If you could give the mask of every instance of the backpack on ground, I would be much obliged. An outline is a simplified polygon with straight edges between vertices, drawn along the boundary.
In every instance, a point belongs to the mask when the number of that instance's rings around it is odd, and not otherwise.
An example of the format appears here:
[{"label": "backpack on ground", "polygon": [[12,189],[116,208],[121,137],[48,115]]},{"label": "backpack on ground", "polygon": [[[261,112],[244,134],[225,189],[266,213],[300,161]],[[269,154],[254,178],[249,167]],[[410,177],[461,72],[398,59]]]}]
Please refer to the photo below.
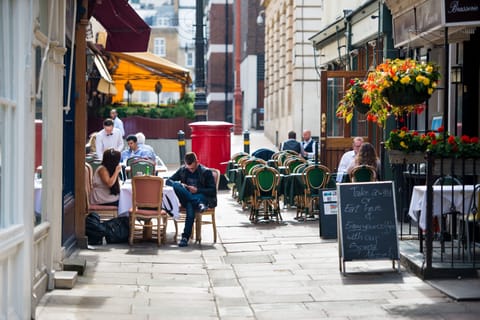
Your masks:
[{"label": "backpack on ground", "polygon": [[129,217],[117,217],[103,222],[105,229],[105,236],[107,243],[127,243],[129,236]]},{"label": "backpack on ground", "polygon": [[93,213],[88,214],[86,218],[85,225],[85,233],[88,239],[88,245],[101,245],[103,241],[103,237],[105,236],[105,227],[102,223],[99,214],[95,212],[91,212]]}]

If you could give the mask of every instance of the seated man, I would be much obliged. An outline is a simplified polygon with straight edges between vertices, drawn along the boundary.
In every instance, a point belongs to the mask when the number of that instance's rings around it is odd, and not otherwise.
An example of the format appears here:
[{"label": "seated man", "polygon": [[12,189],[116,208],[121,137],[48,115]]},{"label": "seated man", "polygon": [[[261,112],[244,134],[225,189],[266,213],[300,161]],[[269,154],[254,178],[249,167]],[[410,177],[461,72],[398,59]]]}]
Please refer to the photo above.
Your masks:
[{"label": "seated man", "polygon": [[186,218],[185,225],[181,240],[178,245],[181,247],[186,247],[190,238],[195,217],[195,211],[204,212],[208,207],[212,208],[217,206],[216,190],[216,184],[211,170],[198,163],[196,153],[190,152],[184,156],[184,164],[167,180],[166,185],[173,186],[175,192],[181,204],[186,210]]},{"label": "seated man", "polygon": [[339,164],[337,171],[337,179],[336,177],[337,182],[342,182],[344,178],[348,176],[348,169],[351,167],[355,160],[356,155],[360,149],[360,148],[364,142],[363,137],[358,136],[360,137],[357,137],[353,138],[352,146],[353,150],[347,151],[342,157]]},{"label": "seated man", "polygon": [[305,154],[302,144],[298,141],[296,139],[296,135],[295,131],[289,131],[288,134],[288,139],[283,142],[280,146],[279,150],[282,151],[287,150],[291,150],[297,152],[299,155],[304,156]]},{"label": "seated man", "polygon": [[145,144],[145,136],[142,132],[138,132],[136,135],[137,139],[137,144],[139,148],[144,150],[148,152],[149,156],[149,159],[156,161],[156,155],[155,151],[152,146]]},{"label": "seated man", "polygon": [[128,149],[122,151],[121,158],[121,162],[125,164],[126,160],[132,157],[149,158],[151,158],[151,153],[144,149],[139,148],[137,142],[137,137],[134,135],[129,135],[126,140],[128,145]]}]

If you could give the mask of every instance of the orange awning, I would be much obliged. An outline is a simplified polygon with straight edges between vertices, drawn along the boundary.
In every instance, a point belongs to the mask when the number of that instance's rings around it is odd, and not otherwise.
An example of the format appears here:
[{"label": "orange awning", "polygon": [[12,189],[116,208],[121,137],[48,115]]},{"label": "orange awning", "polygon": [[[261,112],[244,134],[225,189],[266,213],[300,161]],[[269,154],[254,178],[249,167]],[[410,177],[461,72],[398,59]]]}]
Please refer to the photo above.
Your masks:
[{"label": "orange awning", "polygon": [[189,70],[182,67],[172,62],[157,56],[149,52],[135,53],[124,53],[110,52],[111,58],[114,65],[109,68],[112,72],[112,77],[118,93],[113,98],[113,102],[122,101],[125,89],[124,84],[129,81],[135,91],[150,91],[154,92],[156,82],[159,81],[162,85],[162,92],[179,92],[183,94],[191,81]]}]

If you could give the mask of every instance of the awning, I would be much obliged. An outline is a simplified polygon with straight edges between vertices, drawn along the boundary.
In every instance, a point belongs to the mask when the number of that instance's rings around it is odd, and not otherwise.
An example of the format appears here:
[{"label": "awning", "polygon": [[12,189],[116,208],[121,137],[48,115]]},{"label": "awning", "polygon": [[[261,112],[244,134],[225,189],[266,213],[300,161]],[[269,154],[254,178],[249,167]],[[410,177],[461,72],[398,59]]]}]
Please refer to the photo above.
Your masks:
[{"label": "awning", "polygon": [[184,93],[186,89],[191,82],[191,78],[188,70],[172,62],[157,56],[149,52],[135,53],[124,53],[110,52],[111,62],[112,78],[118,91],[117,95],[113,97],[113,101],[122,101],[125,88],[125,84],[128,80],[135,91],[149,91],[154,92],[156,82],[159,81],[162,86],[162,92],[177,92]]},{"label": "awning", "polygon": [[94,16],[100,22],[107,32],[106,50],[114,52],[143,52],[148,50],[148,46],[150,34],[150,28],[128,3],[128,0],[89,0],[88,8],[89,12],[88,17]]},{"label": "awning", "polygon": [[116,95],[118,92],[116,88],[113,80],[101,56],[97,54],[95,54],[94,58],[94,62],[98,71],[99,71],[101,77],[98,83],[97,88],[98,91],[107,94],[112,95]]}]

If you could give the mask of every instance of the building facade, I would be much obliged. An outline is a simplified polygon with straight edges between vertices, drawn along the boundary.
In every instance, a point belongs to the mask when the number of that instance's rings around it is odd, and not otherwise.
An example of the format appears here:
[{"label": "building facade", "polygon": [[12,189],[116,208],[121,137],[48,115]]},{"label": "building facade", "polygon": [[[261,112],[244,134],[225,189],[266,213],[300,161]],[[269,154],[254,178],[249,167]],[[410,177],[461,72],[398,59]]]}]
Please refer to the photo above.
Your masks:
[{"label": "building facade", "polygon": [[313,136],[320,136],[320,118],[319,105],[320,101],[319,76],[316,69],[314,51],[309,40],[318,30],[324,21],[324,1],[312,0],[299,1],[285,0],[266,0],[261,2],[265,9],[265,76],[264,105],[265,109],[264,120],[265,135],[271,140],[277,143],[287,138],[286,134],[290,129],[299,133],[306,129],[310,129]]}]

